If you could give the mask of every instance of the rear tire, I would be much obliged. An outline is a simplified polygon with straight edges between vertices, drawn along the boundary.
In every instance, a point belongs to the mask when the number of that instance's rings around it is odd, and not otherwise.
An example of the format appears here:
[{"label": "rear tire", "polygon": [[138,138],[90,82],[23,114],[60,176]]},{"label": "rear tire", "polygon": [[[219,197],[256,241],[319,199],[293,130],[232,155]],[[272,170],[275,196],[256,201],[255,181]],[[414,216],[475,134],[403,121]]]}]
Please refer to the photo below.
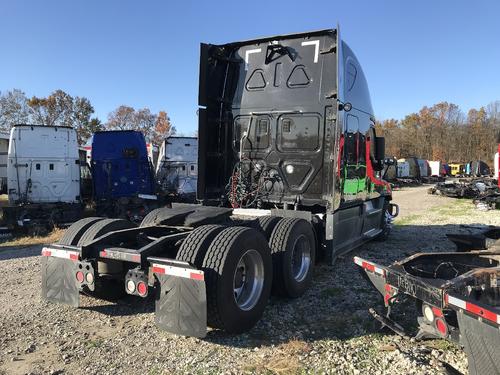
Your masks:
[{"label": "rear tire", "polygon": [[304,294],[309,287],[312,280],[316,251],[316,241],[314,231],[312,225],[307,220],[292,218],[282,218],[273,231],[269,242],[271,250],[273,262],[273,294],[295,298]]},{"label": "rear tire", "polygon": [[77,245],[79,240],[86,231],[94,224],[99,221],[103,220],[105,218],[97,217],[87,217],[89,218],[84,218],[72,224],[64,233],[61,239],[59,240],[58,244],[63,245]]},{"label": "rear tire", "polygon": [[84,246],[101,236],[110,232],[125,229],[129,229],[137,227],[137,225],[129,221],[122,219],[104,219],[95,223],[87,229],[78,241],[77,246]]},{"label": "rear tire", "polygon": [[140,227],[144,227],[153,225],[157,225],[161,223],[161,222],[165,217],[169,217],[172,213],[173,212],[171,208],[167,207],[160,207],[162,208],[157,208],[151,211],[145,216],[140,224]]},{"label": "rear tire", "polygon": [[270,295],[272,280],[272,260],[267,242],[263,235],[254,229],[243,227],[230,227],[225,229],[216,236],[206,253],[203,263],[207,292],[207,314],[208,324],[213,327],[222,329],[229,333],[240,333],[251,329],[262,316]]},{"label": "rear tire", "polygon": [[269,241],[269,240],[274,229],[277,224],[280,220],[282,218],[275,216],[262,216],[264,217],[259,217],[254,223],[253,227],[258,230],[262,232],[267,240]]},{"label": "rear tire", "polygon": [[192,264],[198,268],[202,266],[203,260],[208,249],[213,240],[225,227],[218,225],[204,225],[195,229],[185,238],[180,247],[176,257],[177,260],[186,261]]}]

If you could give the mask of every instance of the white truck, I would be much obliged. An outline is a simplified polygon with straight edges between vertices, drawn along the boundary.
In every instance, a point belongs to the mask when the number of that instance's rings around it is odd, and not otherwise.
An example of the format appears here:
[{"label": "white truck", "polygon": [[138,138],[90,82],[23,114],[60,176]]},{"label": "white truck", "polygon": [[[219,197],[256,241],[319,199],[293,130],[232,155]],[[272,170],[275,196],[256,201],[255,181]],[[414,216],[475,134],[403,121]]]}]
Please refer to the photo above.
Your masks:
[{"label": "white truck", "polygon": [[62,127],[27,125],[16,125],[11,129],[8,153],[7,170],[9,205],[3,208],[5,222],[10,227],[18,227],[29,226],[36,223],[51,224],[74,221],[79,218],[82,209],[80,193],[80,165],[78,144],[75,130],[68,127]]},{"label": "white truck", "polygon": [[171,136],[166,138],[160,148],[158,161],[156,171],[156,178],[161,190],[174,199],[183,200],[194,200],[196,196],[198,168],[197,169],[198,153],[198,139],[195,137]]}]

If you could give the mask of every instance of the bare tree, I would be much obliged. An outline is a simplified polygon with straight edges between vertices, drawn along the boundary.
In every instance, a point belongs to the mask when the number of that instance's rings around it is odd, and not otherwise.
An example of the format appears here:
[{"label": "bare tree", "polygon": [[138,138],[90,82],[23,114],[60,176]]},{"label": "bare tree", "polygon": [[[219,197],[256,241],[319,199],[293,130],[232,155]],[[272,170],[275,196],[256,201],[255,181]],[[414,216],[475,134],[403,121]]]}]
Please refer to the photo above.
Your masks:
[{"label": "bare tree", "polygon": [[28,123],[30,120],[30,109],[28,106],[28,99],[23,91],[16,89],[12,90],[0,95],[0,130],[9,130],[13,125],[17,124]]}]

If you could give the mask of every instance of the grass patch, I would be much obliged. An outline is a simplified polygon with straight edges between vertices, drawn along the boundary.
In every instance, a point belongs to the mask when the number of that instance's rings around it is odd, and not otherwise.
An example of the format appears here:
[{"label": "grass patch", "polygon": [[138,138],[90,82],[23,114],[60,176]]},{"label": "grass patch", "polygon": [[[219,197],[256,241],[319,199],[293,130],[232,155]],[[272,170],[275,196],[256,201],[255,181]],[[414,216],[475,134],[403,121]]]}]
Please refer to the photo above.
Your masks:
[{"label": "grass patch", "polygon": [[87,348],[98,348],[102,346],[104,342],[104,340],[102,339],[97,339],[95,340],[90,340],[85,344]]},{"label": "grass patch", "polygon": [[399,219],[396,219],[394,222],[395,225],[399,226],[403,226],[411,224],[415,221],[421,217],[421,215],[413,214],[412,215],[408,215]]},{"label": "grass patch", "polygon": [[291,375],[305,372],[300,363],[298,358],[301,354],[305,354],[311,350],[309,344],[304,341],[296,339],[293,339],[277,346],[270,358],[264,358],[255,363],[247,365],[242,369],[244,373],[272,374],[279,375]]},{"label": "grass patch", "polygon": [[2,243],[0,243],[0,247],[29,246],[43,244],[48,244],[56,242],[61,238],[65,230],[66,229],[56,228],[46,236],[27,236],[15,238]]},{"label": "grass patch", "polygon": [[426,346],[430,348],[445,351],[456,348],[455,344],[451,342],[446,340],[437,339],[435,340],[430,340],[426,342]]}]

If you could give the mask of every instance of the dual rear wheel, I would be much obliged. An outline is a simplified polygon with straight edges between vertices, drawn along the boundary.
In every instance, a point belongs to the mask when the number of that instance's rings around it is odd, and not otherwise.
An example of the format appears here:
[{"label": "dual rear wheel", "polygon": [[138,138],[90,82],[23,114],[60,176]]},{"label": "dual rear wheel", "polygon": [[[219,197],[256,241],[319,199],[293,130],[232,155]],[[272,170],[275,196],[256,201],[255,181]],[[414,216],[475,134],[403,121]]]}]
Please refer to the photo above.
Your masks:
[{"label": "dual rear wheel", "polygon": [[299,297],[307,290],[311,281],[315,257],[315,237],[311,224],[305,220],[284,218],[267,217],[259,219],[260,230],[253,225],[249,227],[226,227],[215,225],[207,225],[196,228],[184,240],[178,252],[177,259],[187,261],[204,271],[207,291],[207,317],[209,326],[222,329],[230,333],[238,333],[246,331],[253,327],[261,317],[272,290],[277,295],[291,297]]}]

